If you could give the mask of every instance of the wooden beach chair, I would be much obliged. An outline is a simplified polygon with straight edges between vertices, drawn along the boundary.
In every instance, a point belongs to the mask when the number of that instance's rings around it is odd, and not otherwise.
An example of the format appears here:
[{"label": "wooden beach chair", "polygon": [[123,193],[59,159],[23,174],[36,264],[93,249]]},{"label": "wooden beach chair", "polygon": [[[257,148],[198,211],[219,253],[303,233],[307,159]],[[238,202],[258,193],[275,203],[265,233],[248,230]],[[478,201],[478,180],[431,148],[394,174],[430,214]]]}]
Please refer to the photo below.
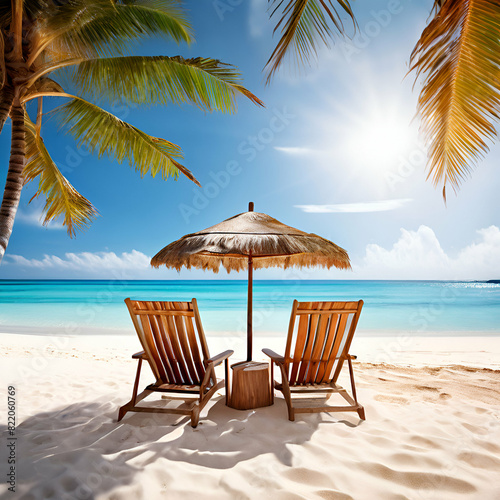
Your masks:
[{"label": "wooden beach chair", "polygon": [[[137,412],[171,413],[190,415],[192,428],[197,426],[200,412],[215,392],[223,386],[224,380],[217,381],[214,368],[225,360],[226,381],[228,371],[227,358],[234,353],[231,349],[213,357],[210,357],[197,305],[196,298],[189,302],[138,301],[127,298],[125,301],[141,343],[144,350],[133,355],[133,359],[138,359],[138,367],[131,400],[119,409],[118,421],[120,421],[128,411]],[[153,392],[169,393],[172,399],[185,399],[186,403],[182,406],[173,408],[164,408],[137,406],[137,404]],[[142,362],[147,360],[156,379],[155,383],[148,385],[142,393],[137,394]],[[190,394],[198,396],[195,400]]]},{"label": "wooden beach chair", "polygon": [[[283,392],[288,408],[289,420],[294,421],[296,413],[356,411],[361,419],[365,419],[364,408],[357,401],[352,362],[356,357],[348,353],[363,304],[362,299],[358,302],[299,302],[295,300],[293,305],[284,357],[279,355],[269,349],[262,349],[281,370],[281,383],[274,381],[274,387]],[[336,384],[345,359],[348,363],[353,397],[344,389]],[[330,406],[326,404],[333,393],[339,393],[347,402],[348,406]],[[302,396],[312,393],[317,397],[306,399]]]}]

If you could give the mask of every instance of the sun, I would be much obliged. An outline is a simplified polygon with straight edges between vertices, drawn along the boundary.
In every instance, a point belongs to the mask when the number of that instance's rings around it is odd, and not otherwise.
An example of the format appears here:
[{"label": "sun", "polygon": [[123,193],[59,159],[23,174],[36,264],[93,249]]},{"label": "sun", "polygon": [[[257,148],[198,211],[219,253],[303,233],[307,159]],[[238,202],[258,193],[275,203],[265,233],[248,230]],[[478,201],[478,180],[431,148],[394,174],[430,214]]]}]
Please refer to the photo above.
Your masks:
[{"label": "sun", "polygon": [[402,162],[416,142],[416,132],[414,127],[410,125],[408,117],[400,112],[392,110],[383,111],[378,110],[366,116],[357,116],[344,130],[344,142],[345,151],[351,161],[360,166],[379,169],[392,169],[398,162]]}]

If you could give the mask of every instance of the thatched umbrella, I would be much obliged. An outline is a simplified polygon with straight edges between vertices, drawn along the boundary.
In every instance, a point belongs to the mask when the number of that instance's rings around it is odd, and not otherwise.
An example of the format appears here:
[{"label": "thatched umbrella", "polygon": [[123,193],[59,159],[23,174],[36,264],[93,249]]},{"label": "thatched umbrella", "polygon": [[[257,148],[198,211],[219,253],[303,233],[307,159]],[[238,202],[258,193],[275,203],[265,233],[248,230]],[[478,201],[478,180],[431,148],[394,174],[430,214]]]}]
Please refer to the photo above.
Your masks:
[{"label": "thatched umbrella", "polygon": [[162,249],[151,259],[151,265],[156,268],[162,265],[179,270],[183,267],[211,270],[217,274],[221,265],[228,272],[248,269],[247,351],[247,360],[252,361],[252,301],[253,269],[273,267],[302,267],[321,266],[329,269],[334,266],[341,269],[351,269],[350,262],[346,251],[332,242],[312,233],[306,233],[286,225],[266,214],[253,211],[252,201],[249,205],[249,211],[232,217],[220,223],[201,231],[186,235]]}]

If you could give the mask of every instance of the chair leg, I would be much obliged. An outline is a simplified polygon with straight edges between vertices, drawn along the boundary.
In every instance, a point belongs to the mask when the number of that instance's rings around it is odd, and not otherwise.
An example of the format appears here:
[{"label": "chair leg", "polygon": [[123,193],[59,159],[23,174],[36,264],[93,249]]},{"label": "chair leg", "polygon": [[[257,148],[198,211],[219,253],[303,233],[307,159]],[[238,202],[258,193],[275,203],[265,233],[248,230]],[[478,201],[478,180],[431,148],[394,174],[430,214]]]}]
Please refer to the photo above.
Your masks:
[{"label": "chair leg", "polygon": [[271,359],[270,368],[270,385],[271,395],[270,393],[271,399],[271,405],[275,404],[274,403],[274,363]]},{"label": "chair leg", "polygon": [[120,422],[128,411],[128,404],[119,408],[117,422]]},{"label": "chair leg", "polygon": [[230,388],[229,373],[228,360],[226,357],[225,362],[225,378],[224,382],[225,386],[225,402],[226,406],[229,406],[230,396]]},{"label": "chair leg", "polygon": [[137,395],[141,369],[142,363],[142,358],[139,358],[138,363],[137,371],[133,389],[132,398],[128,403],[120,407],[118,414],[117,422],[120,422],[129,410],[129,409],[134,407],[137,401]]},{"label": "chair leg", "polygon": [[[353,397],[355,402],[358,403],[355,385],[354,376],[351,358],[349,356],[348,359],[348,363],[351,382],[351,385]],[[365,411],[363,407],[361,406],[357,411],[358,415],[361,420],[365,420]]]},{"label": "chair leg", "polygon": [[288,409],[288,416],[290,421],[294,421],[295,419],[294,411],[292,403],[291,395],[288,382],[287,375],[283,366],[280,364],[282,383],[283,393]]},{"label": "chair leg", "polygon": [[348,357],[347,360],[348,360],[348,364],[350,376],[351,386],[353,397],[356,403],[357,403],[357,397],[354,379],[354,375],[353,371],[352,362],[350,357]]},{"label": "chair leg", "polygon": [[206,386],[204,381],[200,389],[200,393],[199,402],[192,408],[191,413],[191,427],[196,428],[199,422],[200,414],[202,410],[215,393],[217,390],[221,389],[224,385],[224,381],[217,382],[214,369],[212,367],[211,372],[211,378],[207,379],[210,381],[211,380],[213,384],[211,388],[206,392],[205,391]]},{"label": "chair leg", "polygon": [[191,414],[191,426],[194,428],[196,428],[198,424],[200,415],[200,408],[198,404],[197,405],[193,407]]}]

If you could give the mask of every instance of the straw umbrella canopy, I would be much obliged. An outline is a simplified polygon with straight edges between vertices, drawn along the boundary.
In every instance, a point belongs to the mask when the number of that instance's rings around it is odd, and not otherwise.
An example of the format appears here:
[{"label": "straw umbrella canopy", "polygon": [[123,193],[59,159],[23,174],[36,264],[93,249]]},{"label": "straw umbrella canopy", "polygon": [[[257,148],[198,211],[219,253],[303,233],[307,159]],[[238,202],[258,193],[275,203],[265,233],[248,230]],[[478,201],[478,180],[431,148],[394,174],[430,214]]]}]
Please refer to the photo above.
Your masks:
[{"label": "straw umbrella canopy", "polygon": [[247,352],[247,362],[252,360],[252,303],[253,269],[276,267],[282,268],[319,266],[329,268],[351,269],[350,262],[346,251],[332,242],[313,233],[307,233],[284,224],[266,214],[253,211],[253,203],[249,203],[249,212],[239,214],[201,231],[186,235],[163,248],[152,259],[150,264],[154,267],[166,266],[180,271],[181,267],[208,270],[218,273],[221,266],[228,272],[233,271],[248,270]]}]

